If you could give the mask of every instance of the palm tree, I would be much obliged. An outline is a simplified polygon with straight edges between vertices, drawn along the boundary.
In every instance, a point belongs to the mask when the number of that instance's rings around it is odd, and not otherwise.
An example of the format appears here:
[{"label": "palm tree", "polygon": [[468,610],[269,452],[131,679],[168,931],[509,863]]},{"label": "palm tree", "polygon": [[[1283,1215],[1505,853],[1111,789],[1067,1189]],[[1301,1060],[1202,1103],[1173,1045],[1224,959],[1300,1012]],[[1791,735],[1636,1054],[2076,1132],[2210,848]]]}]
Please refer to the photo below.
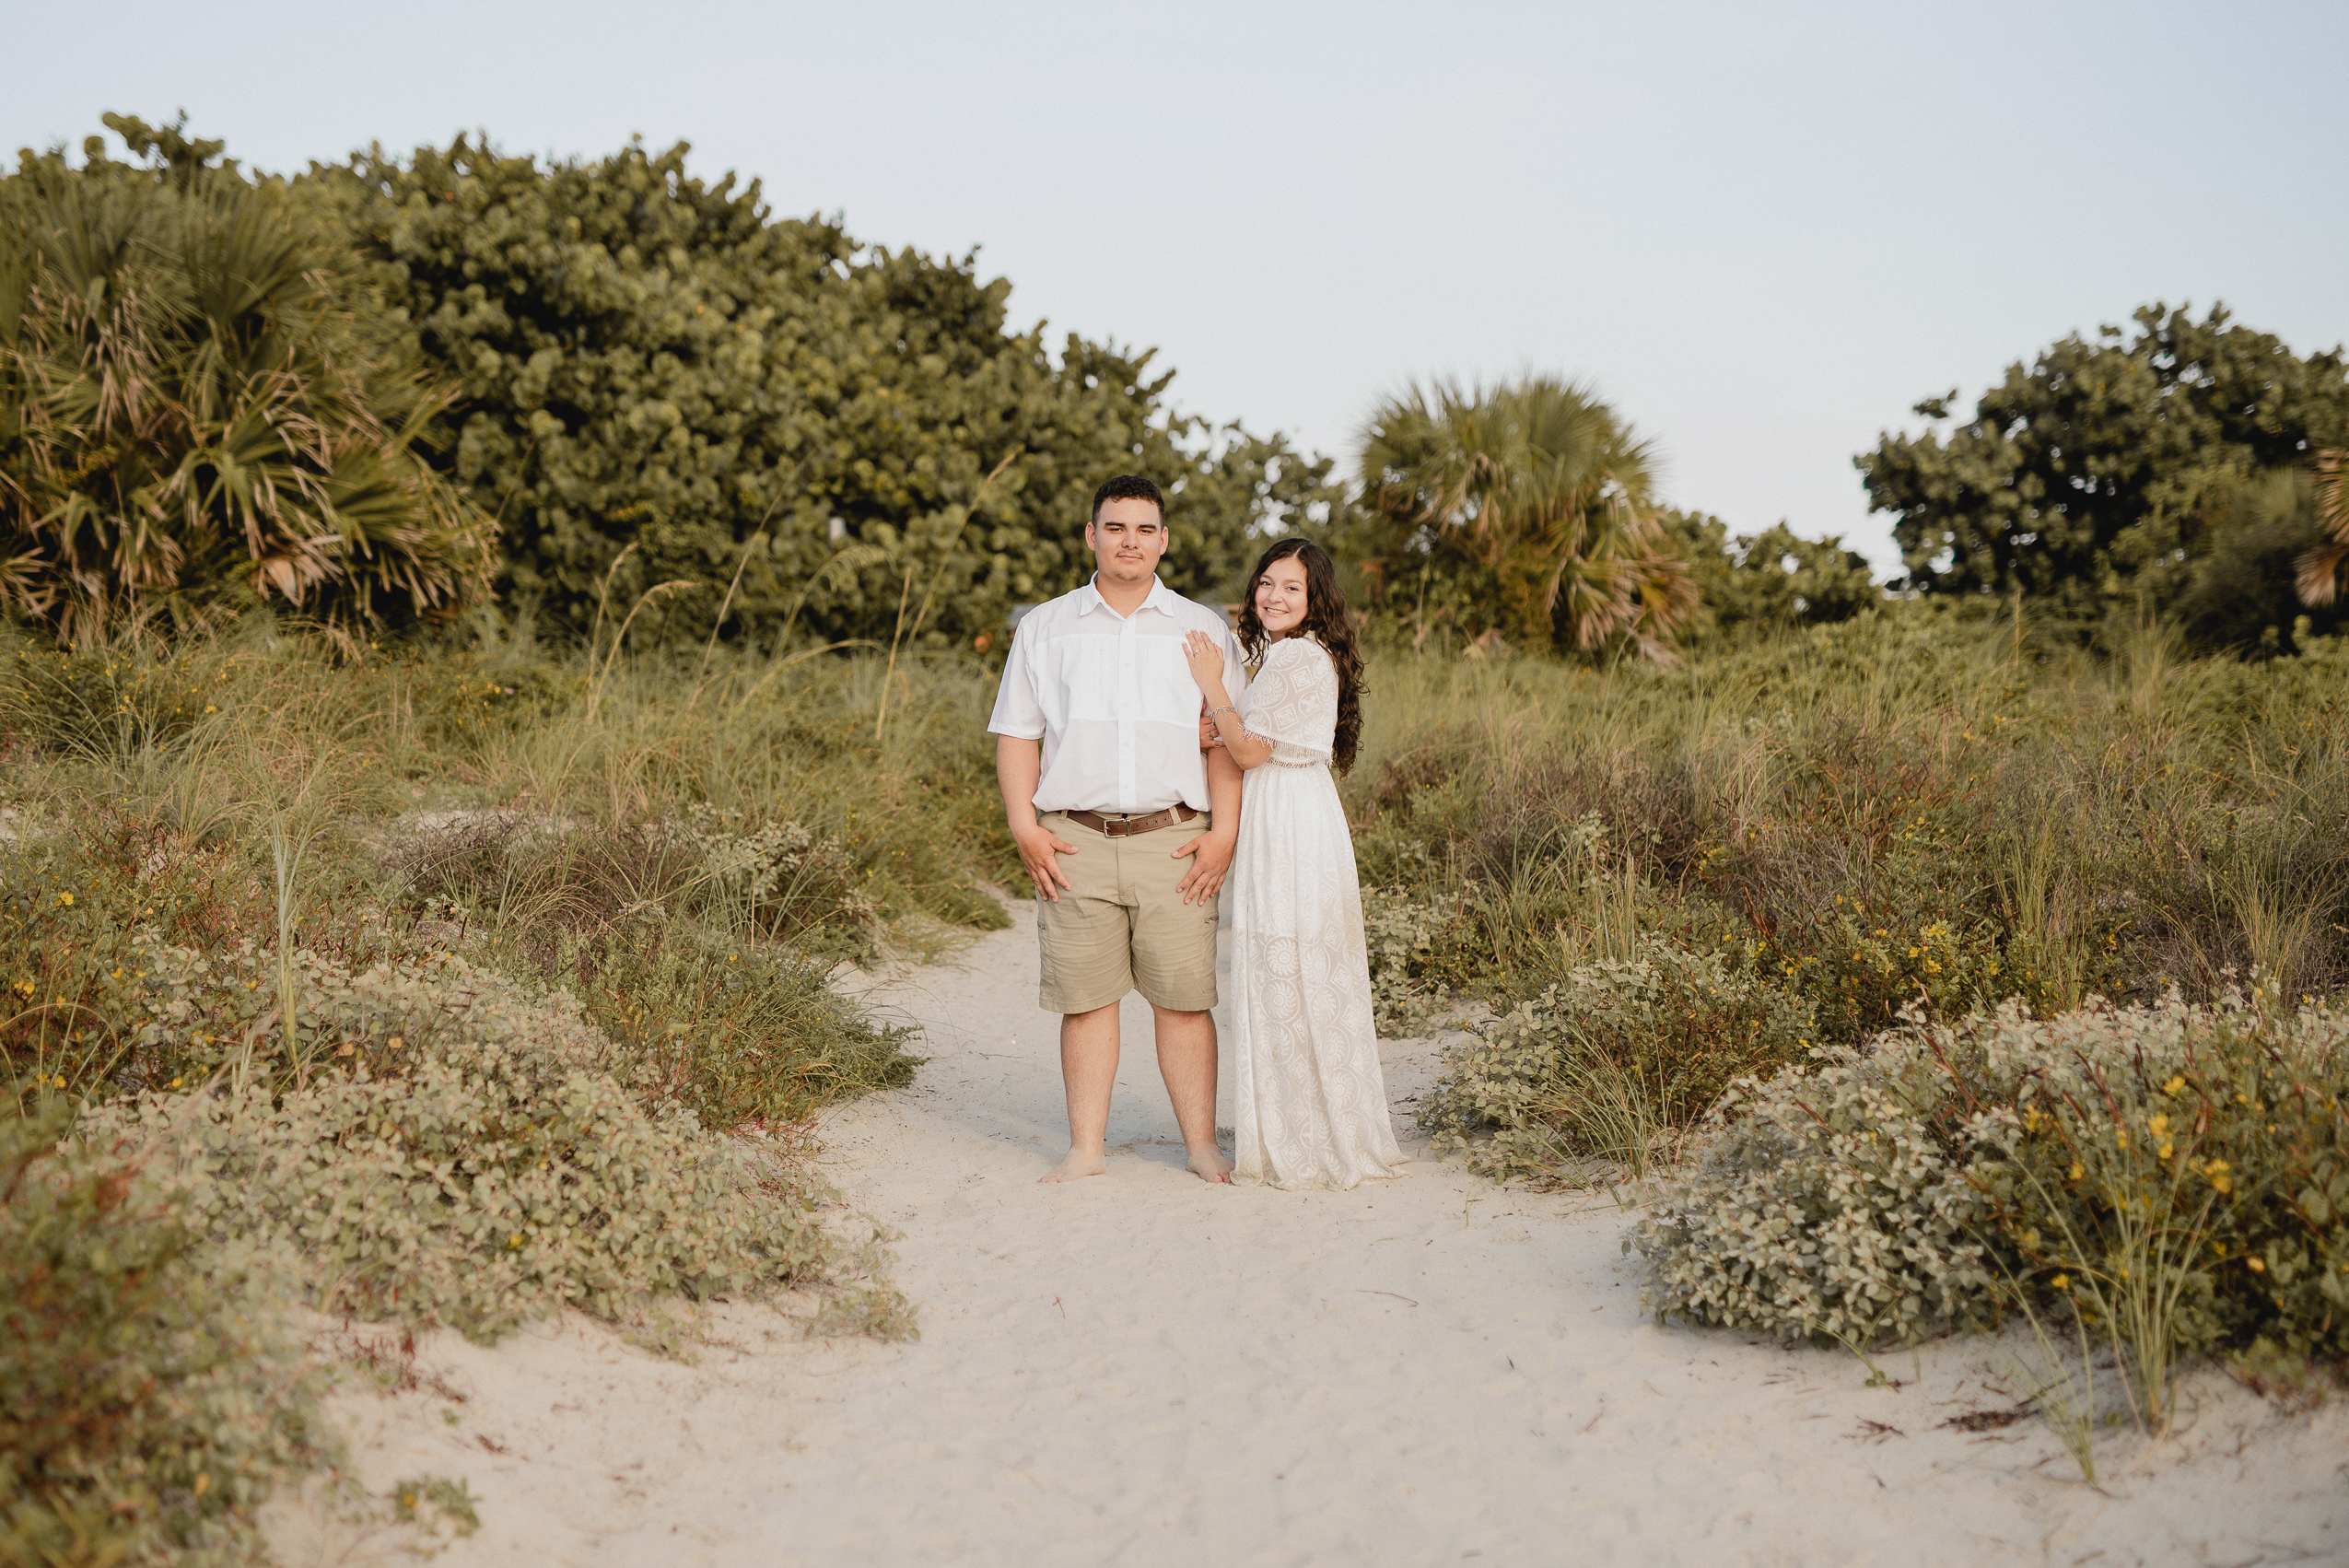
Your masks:
[{"label": "palm tree", "polygon": [[53,157],[0,183],[0,603],[50,625],[63,641],[88,645],[162,614],[185,626],[272,599],[350,640],[369,626],[446,611],[489,585],[495,523],[431,468],[418,449],[447,398],[426,380],[395,324],[369,310],[350,262],[317,239],[282,187],[249,182],[232,168],[146,169],[99,161],[77,170]]},{"label": "palm tree", "polygon": [[2349,454],[2340,451],[2319,451],[2314,458],[2318,521],[2330,537],[2325,544],[2301,556],[2296,562],[2296,587],[2303,602],[2313,608],[2330,605],[2337,599],[2343,566],[2349,563]]},{"label": "palm tree", "polygon": [[1384,548],[1369,564],[1372,574],[1391,584],[1409,563],[1429,567],[1447,556],[1490,577],[1498,602],[1489,620],[1520,641],[1544,647],[1559,638],[1587,652],[1621,639],[1657,662],[1672,662],[1671,643],[1698,615],[1696,579],[1656,519],[1654,451],[1584,385],[1531,375],[1488,388],[1447,380],[1412,385],[1376,404],[1364,428],[1361,473],[1363,503],[1383,524]]}]

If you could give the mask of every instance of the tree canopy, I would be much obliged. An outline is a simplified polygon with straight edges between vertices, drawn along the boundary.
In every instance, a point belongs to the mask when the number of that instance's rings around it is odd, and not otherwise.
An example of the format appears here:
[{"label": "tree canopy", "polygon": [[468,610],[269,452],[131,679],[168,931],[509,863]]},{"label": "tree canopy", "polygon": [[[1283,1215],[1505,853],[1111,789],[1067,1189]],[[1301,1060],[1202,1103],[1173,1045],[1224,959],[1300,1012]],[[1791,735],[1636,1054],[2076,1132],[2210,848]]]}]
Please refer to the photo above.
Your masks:
[{"label": "tree canopy", "polygon": [[[2171,612],[2189,595],[2215,606],[2213,574],[2233,574],[2246,547],[2272,553],[2315,544],[2315,512],[2279,521],[2271,473],[2304,467],[2319,451],[2349,440],[2349,363],[2338,349],[2298,357],[2276,336],[2235,324],[2222,305],[2196,322],[2189,310],[2155,303],[2134,312],[2135,335],[2108,325],[2091,341],[2074,333],[2040,352],[2032,365],[2016,364],[1976,402],[1973,418],[1945,432],[1885,437],[1875,451],[1857,457],[1874,509],[1891,513],[1912,587],[1928,593],[2020,594],[2046,617],[2088,631],[2110,615]],[[1956,392],[1919,402],[1915,412],[1935,421],[1949,419]],[[2241,617],[2203,618],[2211,637],[2241,642]],[[2267,532],[2254,542],[2242,532],[2257,516]]]},{"label": "tree canopy", "polygon": [[1009,604],[1063,592],[1090,569],[1080,539],[1093,487],[1114,472],[1141,472],[1169,493],[1173,586],[1210,597],[1233,586],[1247,565],[1251,525],[1314,526],[1345,500],[1326,460],[1304,459],[1283,441],[1174,413],[1151,356],[1069,335],[1050,354],[1041,327],[1011,329],[1006,280],[982,281],[972,256],[951,262],[859,243],[833,220],[771,218],[756,185],[692,175],[684,143],[654,154],[637,144],[596,161],[546,163],[465,138],[396,159],[375,148],[300,181],[353,234],[382,291],[408,312],[424,352],[462,385],[452,469],[502,520],[508,591],[577,627],[594,616],[602,582],[630,544],[614,593],[686,579],[705,591],[673,602],[678,624],[706,631],[730,581],[729,633],[768,638],[792,619],[819,637],[890,637],[907,596],[933,605],[923,638],[933,645],[1000,634]]},{"label": "tree canopy", "polygon": [[1690,564],[1700,593],[1702,610],[1686,639],[1694,647],[1735,640],[1746,635],[1841,621],[1885,600],[1866,556],[1844,548],[1840,535],[1814,541],[1798,535],[1783,521],[1753,535],[1732,535],[1727,522],[1709,514],[1673,510],[1663,513],[1662,523]]}]

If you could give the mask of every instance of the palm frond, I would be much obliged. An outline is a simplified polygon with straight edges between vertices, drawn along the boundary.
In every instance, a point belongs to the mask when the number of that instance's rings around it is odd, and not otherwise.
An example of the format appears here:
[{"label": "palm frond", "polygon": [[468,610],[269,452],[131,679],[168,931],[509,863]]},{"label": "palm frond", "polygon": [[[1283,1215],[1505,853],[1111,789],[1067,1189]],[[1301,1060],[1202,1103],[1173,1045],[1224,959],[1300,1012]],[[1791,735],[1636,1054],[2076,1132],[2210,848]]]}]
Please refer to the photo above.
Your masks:
[{"label": "palm frond", "polygon": [[[1673,639],[1696,619],[1695,580],[1655,519],[1656,456],[1586,384],[1529,376],[1491,386],[1444,380],[1411,384],[1376,407],[1363,432],[1361,474],[1364,500],[1412,550],[1456,552],[1496,578],[1508,630],[1521,639],[1546,644],[1561,614],[1569,642],[1586,650],[1625,638],[1645,656],[1666,661]],[[1391,574],[1395,562],[1379,558],[1369,565],[1373,575]]]},{"label": "palm frond", "polygon": [[104,171],[39,163],[4,183],[16,247],[0,253],[0,601],[50,623],[64,640],[90,643],[164,605],[176,625],[267,599],[334,629],[438,612],[488,589],[496,523],[418,456],[425,433],[449,401],[392,334],[361,328],[347,306],[341,255],[315,240],[280,193],[222,170],[170,181],[113,165]]},{"label": "palm frond", "polygon": [[2343,566],[2349,564],[2349,454],[2337,450],[2318,452],[2313,460],[2319,522],[2330,537],[2327,543],[2301,556],[2296,563],[2296,586],[2303,603],[2314,608],[2331,605],[2338,598]]}]

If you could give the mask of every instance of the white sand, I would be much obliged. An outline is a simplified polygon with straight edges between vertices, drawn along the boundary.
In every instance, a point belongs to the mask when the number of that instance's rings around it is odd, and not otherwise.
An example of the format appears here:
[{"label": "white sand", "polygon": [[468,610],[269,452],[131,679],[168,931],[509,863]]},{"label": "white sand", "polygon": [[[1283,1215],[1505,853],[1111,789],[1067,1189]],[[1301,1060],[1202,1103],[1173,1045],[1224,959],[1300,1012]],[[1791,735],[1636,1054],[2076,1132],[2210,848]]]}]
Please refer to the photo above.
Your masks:
[{"label": "white sand", "polygon": [[[2039,1421],[1976,1434],[1940,1424],[1963,1412],[2014,1405],[2013,1341],[1961,1340],[1878,1358],[1898,1388],[1872,1387],[1858,1359],[1643,1321],[1619,1242],[1629,1222],[1609,1202],[1513,1193],[1421,1157],[1405,1180],[1341,1195],[1208,1188],[1186,1173],[1151,1051],[1147,1009],[1129,1000],[1108,1176],[1064,1188],[1036,1184],[1064,1140],[1054,1022],[1034,1007],[1035,941],[1027,918],[948,965],[912,971],[874,992],[925,1024],[931,1059],[913,1089],[847,1107],[825,1120],[828,1164],[857,1202],[904,1232],[898,1279],[921,1311],[919,1343],[808,1342],[769,1309],[723,1307],[697,1366],[658,1361],[575,1316],[483,1350],[444,1334],[424,1344],[418,1368],[441,1387],[337,1399],[370,1489],[425,1473],[467,1480],[484,1527],[439,1560],[450,1564],[1054,1564],[1858,1563],[2349,1562],[2349,1399],[2291,1416],[2205,1369],[2185,1382],[2178,1433],[2151,1446],[2125,1430],[2099,1440],[2100,1486],[2088,1487]],[[285,1562],[390,1561],[399,1542],[282,1514],[275,1536]],[[1386,1048],[1397,1103],[1430,1081],[1435,1047],[1407,1041]]]}]

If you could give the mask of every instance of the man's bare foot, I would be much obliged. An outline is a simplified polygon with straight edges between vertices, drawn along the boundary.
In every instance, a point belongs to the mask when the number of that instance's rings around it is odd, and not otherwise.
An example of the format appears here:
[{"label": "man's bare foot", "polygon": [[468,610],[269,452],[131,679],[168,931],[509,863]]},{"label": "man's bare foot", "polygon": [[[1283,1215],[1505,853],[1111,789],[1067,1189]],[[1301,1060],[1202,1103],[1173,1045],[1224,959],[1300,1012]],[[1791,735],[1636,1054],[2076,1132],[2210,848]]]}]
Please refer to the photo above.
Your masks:
[{"label": "man's bare foot", "polygon": [[1105,1154],[1100,1151],[1082,1152],[1071,1150],[1061,1164],[1038,1179],[1046,1183],[1060,1183],[1104,1174],[1106,1170]]},{"label": "man's bare foot", "polygon": [[1189,1170],[1209,1183],[1230,1185],[1233,1163],[1223,1156],[1219,1149],[1210,1149],[1191,1154],[1187,1162]]}]

